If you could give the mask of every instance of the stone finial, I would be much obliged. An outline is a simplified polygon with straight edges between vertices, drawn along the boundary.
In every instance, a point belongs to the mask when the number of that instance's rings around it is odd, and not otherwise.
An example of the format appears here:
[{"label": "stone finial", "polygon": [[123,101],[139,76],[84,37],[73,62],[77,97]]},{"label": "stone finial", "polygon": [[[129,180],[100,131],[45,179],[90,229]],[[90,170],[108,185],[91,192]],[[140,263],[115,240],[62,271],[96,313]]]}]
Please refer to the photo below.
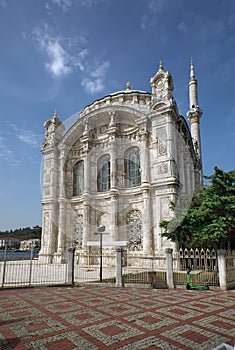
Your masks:
[{"label": "stone finial", "polygon": [[126,91],[130,91],[131,89],[131,85],[130,87],[131,82],[129,81],[127,81],[126,84]]},{"label": "stone finial", "polygon": [[162,70],[163,68],[163,64],[162,60],[160,60],[159,65],[159,70]]},{"label": "stone finial", "polygon": [[87,121],[86,122],[84,126],[83,136],[85,137],[89,137],[89,125]]}]

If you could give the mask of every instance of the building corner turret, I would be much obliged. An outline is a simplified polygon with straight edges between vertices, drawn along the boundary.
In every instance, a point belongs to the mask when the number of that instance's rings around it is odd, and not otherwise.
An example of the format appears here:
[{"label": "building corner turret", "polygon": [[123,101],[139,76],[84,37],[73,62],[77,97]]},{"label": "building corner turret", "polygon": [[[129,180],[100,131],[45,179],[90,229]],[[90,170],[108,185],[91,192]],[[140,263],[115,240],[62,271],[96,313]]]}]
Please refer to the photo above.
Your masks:
[{"label": "building corner turret", "polygon": [[43,155],[42,189],[42,197],[41,204],[43,205],[42,216],[42,242],[46,242],[42,247],[39,254],[39,260],[45,262],[49,263],[53,262],[53,257],[57,248],[58,224],[58,208],[59,186],[59,153],[58,146],[62,138],[65,129],[63,124],[57,116],[57,112],[55,111],[52,117],[44,123],[45,132],[44,141],[41,147],[41,151]]}]

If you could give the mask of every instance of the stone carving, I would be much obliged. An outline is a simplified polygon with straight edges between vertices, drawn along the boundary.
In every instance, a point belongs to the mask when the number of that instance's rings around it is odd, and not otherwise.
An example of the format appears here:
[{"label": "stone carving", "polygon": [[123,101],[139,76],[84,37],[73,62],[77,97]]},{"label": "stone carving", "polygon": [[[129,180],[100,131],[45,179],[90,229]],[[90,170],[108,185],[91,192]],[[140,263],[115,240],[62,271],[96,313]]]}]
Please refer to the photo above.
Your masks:
[{"label": "stone carving", "polygon": [[160,62],[159,68],[155,76],[151,79],[150,83],[152,88],[152,92],[153,96],[152,97],[153,101],[170,100],[168,101],[173,100],[172,92],[174,88],[172,79],[171,74],[163,69],[162,62]]},{"label": "stone carving", "polygon": [[133,210],[127,214],[126,220],[127,226],[126,225],[128,244],[129,250],[142,250],[143,246],[142,235],[142,215],[140,211],[138,210]]},{"label": "stone carving", "polygon": [[46,212],[44,214],[44,231],[47,232],[49,231],[49,214],[50,213]]},{"label": "stone carving", "polygon": [[158,148],[158,152],[160,156],[166,155],[167,153],[167,148],[166,144],[160,143]]},{"label": "stone carving", "polygon": [[156,128],[155,131],[155,138],[157,141],[161,141],[163,142],[164,140],[164,143],[167,137],[166,128],[164,127],[158,127],[160,128]]},{"label": "stone carving", "polygon": [[53,117],[44,123],[45,133],[44,142],[42,146],[42,151],[48,146],[55,146],[62,137],[64,130],[65,129],[61,121],[57,118],[57,114],[55,110]]},{"label": "stone carving", "polygon": [[75,246],[80,249],[82,247],[83,233],[84,220],[83,219],[83,214],[79,214],[81,213],[77,214],[74,220],[73,235],[73,241]]},{"label": "stone carving", "polygon": [[168,171],[168,166],[167,162],[162,163],[161,165],[159,165],[158,169],[158,173],[159,175],[164,174],[166,174]]}]

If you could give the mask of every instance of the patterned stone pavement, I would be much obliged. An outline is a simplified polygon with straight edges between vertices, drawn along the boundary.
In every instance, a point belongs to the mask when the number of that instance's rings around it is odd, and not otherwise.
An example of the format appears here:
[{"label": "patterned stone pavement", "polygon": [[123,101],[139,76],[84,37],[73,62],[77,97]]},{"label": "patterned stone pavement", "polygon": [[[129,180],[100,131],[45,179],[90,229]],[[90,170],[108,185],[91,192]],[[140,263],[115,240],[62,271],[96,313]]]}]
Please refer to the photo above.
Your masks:
[{"label": "patterned stone pavement", "polygon": [[36,350],[115,349],[123,350],[142,349],[148,350],[153,349],[173,350],[178,349],[209,350],[224,342],[234,346],[235,340],[235,291],[190,291],[182,289],[168,290],[143,287],[131,287],[119,288],[97,285],[88,285],[71,288],[67,287],[40,288],[7,290],[0,290],[0,350]]}]

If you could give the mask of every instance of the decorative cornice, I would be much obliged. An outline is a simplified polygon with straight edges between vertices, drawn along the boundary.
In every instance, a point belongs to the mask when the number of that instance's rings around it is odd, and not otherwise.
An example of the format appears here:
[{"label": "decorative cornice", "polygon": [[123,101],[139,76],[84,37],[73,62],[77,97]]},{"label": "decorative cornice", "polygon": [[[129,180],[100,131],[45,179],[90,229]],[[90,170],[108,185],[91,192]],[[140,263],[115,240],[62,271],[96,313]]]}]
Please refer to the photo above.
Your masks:
[{"label": "decorative cornice", "polygon": [[124,91],[118,92],[114,94],[106,96],[103,98],[99,100],[97,100],[91,104],[85,107],[84,109],[80,114],[80,118],[83,118],[86,114],[104,107],[115,105],[123,105],[128,104],[131,108],[131,104],[134,109],[134,105],[149,106],[151,103],[151,94],[147,92],[144,92],[132,90],[126,90]]},{"label": "decorative cornice", "polygon": [[200,119],[202,115],[202,110],[197,106],[198,107],[194,107],[190,109],[187,113],[187,117],[191,125],[194,123],[200,123]]}]

